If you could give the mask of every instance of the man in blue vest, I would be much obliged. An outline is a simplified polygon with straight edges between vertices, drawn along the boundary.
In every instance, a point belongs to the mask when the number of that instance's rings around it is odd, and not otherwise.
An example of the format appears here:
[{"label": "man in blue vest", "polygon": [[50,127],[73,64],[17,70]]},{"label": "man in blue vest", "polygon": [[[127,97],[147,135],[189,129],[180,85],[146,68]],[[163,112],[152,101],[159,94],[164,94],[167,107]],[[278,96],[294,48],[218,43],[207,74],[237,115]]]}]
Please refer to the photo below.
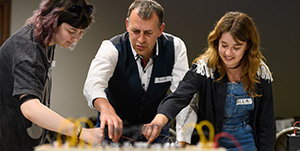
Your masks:
[{"label": "man in blue vest", "polygon": [[[113,142],[134,141],[146,141],[138,127],[150,122],[156,114],[157,108],[160,103],[166,96],[169,89],[172,93],[188,69],[188,62],[185,44],[181,39],[170,34],[164,33],[165,25],[163,21],[164,13],[162,6],[153,0],[136,0],[129,6],[126,22],[127,32],[116,36],[108,40],[104,40],[91,64],[84,87],[84,94],[90,107],[98,111],[98,121],[97,126],[107,129],[107,138]],[[161,135],[155,142],[162,142],[163,137],[169,135],[169,128],[167,124],[162,130]]]}]

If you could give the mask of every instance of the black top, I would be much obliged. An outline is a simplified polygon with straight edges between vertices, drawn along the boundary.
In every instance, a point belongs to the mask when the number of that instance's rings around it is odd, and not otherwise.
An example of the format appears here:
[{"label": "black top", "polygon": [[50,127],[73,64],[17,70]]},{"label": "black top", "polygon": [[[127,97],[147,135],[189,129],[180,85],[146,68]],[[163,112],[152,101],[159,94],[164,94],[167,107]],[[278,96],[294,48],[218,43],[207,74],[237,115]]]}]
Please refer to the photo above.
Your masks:
[{"label": "black top", "polygon": [[39,99],[45,105],[49,107],[50,92],[51,86],[51,64],[54,54],[54,46],[50,47],[47,49],[38,42],[36,40],[33,35],[34,26],[28,25],[21,28],[4,43],[0,49],[0,151],[20,151],[33,150],[33,147],[38,145],[44,142],[46,134],[46,131],[25,118],[21,112],[20,107],[21,103],[18,98],[23,94],[30,95]]},{"label": "black top", "polygon": [[[158,113],[166,115],[169,119],[173,119],[179,112],[182,109],[189,104],[195,93],[199,93],[199,98],[197,118],[197,123],[203,120],[208,120],[213,124],[216,134],[222,131],[224,115],[224,111],[228,80],[227,74],[222,81],[216,81],[220,76],[219,72],[207,67],[207,62],[202,60],[192,66],[192,67],[186,74],[183,80],[179,84],[175,92],[166,97],[162,102],[158,108]],[[271,81],[273,80],[267,66],[263,63],[259,68],[258,75],[261,83],[256,85],[256,94],[262,94],[262,97],[254,97],[254,103],[255,107],[252,113],[253,119],[250,124],[252,127],[254,132],[257,149],[263,151],[271,151],[275,143],[276,135],[275,119],[273,97]]]}]

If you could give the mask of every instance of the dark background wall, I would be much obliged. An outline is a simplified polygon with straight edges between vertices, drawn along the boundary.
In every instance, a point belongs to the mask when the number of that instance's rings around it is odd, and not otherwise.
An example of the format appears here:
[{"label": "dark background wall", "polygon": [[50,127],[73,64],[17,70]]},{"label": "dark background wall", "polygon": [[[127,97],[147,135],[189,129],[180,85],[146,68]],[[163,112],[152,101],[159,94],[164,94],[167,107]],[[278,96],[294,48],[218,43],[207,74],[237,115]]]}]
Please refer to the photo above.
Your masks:
[{"label": "dark background wall", "polygon": [[[300,4],[300,0],[265,0],[261,1],[257,0],[158,0],[165,9],[165,20],[166,26],[165,31],[182,38],[186,44],[188,51],[188,56],[190,62],[200,54],[207,45],[206,38],[208,34],[217,20],[228,11],[234,10],[243,12],[252,17],[257,26],[261,39],[262,53],[267,59],[267,64],[272,71],[274,80],[273,87],[276,117],[289,117],[300,116],[300,96],[299,87],[300,81],[298,76],[300,73],[299,67],[300,63],[300,51],[299,47],[300,43],[300,12],[299,8]],[[102,40],[110,38],[125,31],[125,20],[128,7],[132,1],[130,0],[89,0],[95,7],[95,21],[79,43],[75,50],[71,52],[58,48],[55,57],[58,65],[54,68],[53,77],[53,88],[52,99],[53,109],[65,116],[95,115],[95,112],[89,109],[82,93],[83,84],[91,61],[96,53],[100,45]],[[31,5],[24,5],[22,0],[12,0],[12,33],[22,26],[27,18],[32,15],[32,11],[38,6],[39,0],[25,0]]]}]

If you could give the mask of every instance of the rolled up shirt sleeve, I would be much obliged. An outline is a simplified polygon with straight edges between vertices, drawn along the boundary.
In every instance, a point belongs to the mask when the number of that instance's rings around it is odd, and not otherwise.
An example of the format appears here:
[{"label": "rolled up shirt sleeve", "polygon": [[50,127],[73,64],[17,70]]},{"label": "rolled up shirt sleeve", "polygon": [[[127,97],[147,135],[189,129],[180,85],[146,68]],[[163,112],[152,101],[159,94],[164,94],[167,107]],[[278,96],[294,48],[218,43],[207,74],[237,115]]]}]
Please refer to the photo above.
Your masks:
[{"label": "rolled up shirt sleeve", "polygon": [[86,98],[87,101],[90,108],[95,109],[94,105],[93,104],[93,100],[97,98],[103,98],[107,99],[107,97],[104,91],[108,86],[108,82],[109,80],[112,76],[116,66],[118,59],[118,52],[114,45],[113,45],[111,41],[107,40],[104,40],[101,45],[94,59],[92,60],[88,73],[84,86],[83,93]]},{"label": "rolled up shirt sleeve", "polygon": [[177,87],[179,83],[182,79],[187,71],[188,71],[189,67],[187,54],[187,50],[185,45],[183,41],[179,38],[178,37],[174,37],[175,56],[174,67],[172,73],[173,80],[172,81],[170,88],[171,92],[174,92]]},{"label": "rolled up shirt sleeve", "polygon": [[190,144],[191,142],[191,137],[195,126],[197,121],[198,100],[198,99],[196,94],[195,94],[189,105],[183,109],[177,114],[176,119],[176,137],[178,141],[182,141],[186,142]]}]

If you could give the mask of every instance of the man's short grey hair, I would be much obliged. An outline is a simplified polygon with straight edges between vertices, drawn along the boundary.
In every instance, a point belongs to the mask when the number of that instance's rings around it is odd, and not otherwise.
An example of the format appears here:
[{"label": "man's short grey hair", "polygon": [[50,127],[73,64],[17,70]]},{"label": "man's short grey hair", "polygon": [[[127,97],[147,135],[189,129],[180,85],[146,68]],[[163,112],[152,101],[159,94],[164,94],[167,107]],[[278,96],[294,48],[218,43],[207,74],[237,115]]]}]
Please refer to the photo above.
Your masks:
[{"label": "man's short grey hair", "polygon": [[159,28],[164,22],[164,9],[160,4],[153,0],[136,0],[129,6],[127,16],[128,20],[132,11],[136,8],[138,8],[138,15],[143,19],[147,19],[151,18],[153,11],[158,15],[159,21]]}]

